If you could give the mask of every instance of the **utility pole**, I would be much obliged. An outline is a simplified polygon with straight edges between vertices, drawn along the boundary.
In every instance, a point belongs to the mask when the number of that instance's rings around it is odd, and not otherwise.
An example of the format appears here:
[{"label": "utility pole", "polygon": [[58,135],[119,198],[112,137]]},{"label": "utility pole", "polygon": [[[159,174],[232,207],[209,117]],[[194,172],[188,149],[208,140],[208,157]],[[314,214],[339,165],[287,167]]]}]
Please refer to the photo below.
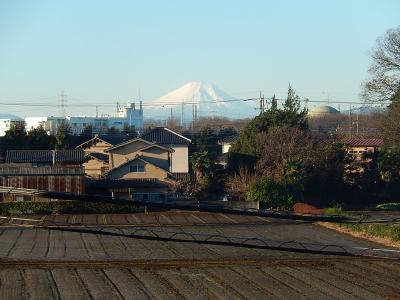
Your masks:
[{"label": "utility pole", "polygon": [[265,111],[265,97],[264,93],[262,97],[263,107],[263,114]]},{"label": "utility pole", "polygon": [[356,120],[356,135],[359,136],[359,109],[357,109]]},{"label": "utility pole", "polygon": [[349,134],[350,138],[352,134],[351,126],[352,128],[352,107],[350,103],[349,114]]},{"label": "utility pole", "polygon": [[195,105],[196,104],[192,103],[192,130],[194,129],[195,115]]},{"label": "utility pole", "polygon": [[66,96],[64,92],[64,90],[62,90],[60,94],[60,113],[62,118],[65,118],[66,116],[66,107],[65,109]]},{"label": "utility pole", "polygon": [[182,102],[181,109],[181,125],[183,128],[184,124],[184,102]]},{"label": "utility pole", "polygon": [[265,112],[265,99],[264,94],[262,94],[261,90],[260,93],[260,114]]}]

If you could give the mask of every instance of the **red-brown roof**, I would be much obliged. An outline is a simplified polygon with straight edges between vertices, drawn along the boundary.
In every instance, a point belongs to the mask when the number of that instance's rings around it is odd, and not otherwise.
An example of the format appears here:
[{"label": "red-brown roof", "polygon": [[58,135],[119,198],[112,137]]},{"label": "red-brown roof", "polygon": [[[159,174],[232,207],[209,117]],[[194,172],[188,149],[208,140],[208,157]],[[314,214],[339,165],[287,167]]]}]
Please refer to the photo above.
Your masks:
[{"label": "red-brown roof", "polygon": [[354,147],[382,147],[384,144],[383,139],[379,138],[362,138],[356,137],[354,138],[349,138],[345,139],[345,143],[349,146]]}]

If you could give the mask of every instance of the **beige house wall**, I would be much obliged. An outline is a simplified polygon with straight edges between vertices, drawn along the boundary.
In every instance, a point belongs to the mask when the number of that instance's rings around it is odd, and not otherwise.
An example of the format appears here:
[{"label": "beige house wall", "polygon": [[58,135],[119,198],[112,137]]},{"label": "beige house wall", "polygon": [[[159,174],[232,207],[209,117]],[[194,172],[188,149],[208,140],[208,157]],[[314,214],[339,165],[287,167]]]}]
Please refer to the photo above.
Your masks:
[{"label": "beige house wall", "polygon": [[184,145],[180,146],[174,146],[173,149],[174,151],[171,156],[172,156],[171,163],[171,172],[176,173],[188,173],[189,171],[188,146]]},{"label": "beige house wall", "polygon": [[157,147],[154,147],[147,149],[137,152],[137,154],[141,155],[148,161],[164,169],[168,170],[169,168],[169,152],[163,149]]},{"label": "beige house wall", "polygon": [[[161,181],[165,180],[168,176],[168,172],[153,165],[144,163],[139,160],[135,160],[109,173],[108,177],[111,179],[157,179]],[[130,172],[130,166],[136,164],[145,164],[145,172]]]},{"label": "beige house wall", "polygon": [[142,141],[138,140],[138,141],[133,142],[121,147],[110,151],[109,154],[109,161],[110,169],[114,168],[124,163],[128,160],[133,159],[136,155],[138,150],[144,147],[149,145],[149,143],[146,143]]},{"label": "beige house wall", "polygon": [[90,160],[82,164],[85,170],[85,173],[89,176],[93,177],[94,178],[98,178],[102,176],[107,170],[108,172],[108,163],[95,159],[90,159]]},{"label": "beige house wall", "polygon": [[373,152],[371,153],[375,152],[375,147],[367,146],[369,147],[350,147],[348,148],[348,152],[354,154],[358,154],[368,152]]}]

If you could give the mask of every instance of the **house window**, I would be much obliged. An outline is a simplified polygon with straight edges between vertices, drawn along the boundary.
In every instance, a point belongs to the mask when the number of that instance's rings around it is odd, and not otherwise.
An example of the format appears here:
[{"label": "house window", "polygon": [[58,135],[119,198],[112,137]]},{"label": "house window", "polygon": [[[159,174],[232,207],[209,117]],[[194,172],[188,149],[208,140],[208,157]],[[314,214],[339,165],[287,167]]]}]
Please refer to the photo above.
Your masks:
[{"label": "house window", "polygon": [[136,173],[141,172],[145,172],[145,166],[143,165],[131,165],[130,168],[130,172],[134,172]]}]

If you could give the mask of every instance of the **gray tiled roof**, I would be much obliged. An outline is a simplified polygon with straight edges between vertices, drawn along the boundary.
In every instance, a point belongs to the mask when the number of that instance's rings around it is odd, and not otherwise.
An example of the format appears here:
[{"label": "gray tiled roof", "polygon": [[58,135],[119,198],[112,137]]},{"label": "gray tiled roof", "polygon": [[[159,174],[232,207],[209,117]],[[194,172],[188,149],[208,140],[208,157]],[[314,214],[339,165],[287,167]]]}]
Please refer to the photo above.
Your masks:
[{"label": "gray tiled roof", "polygon": [[92,156],[92,157],[97,159],[101,161],[108,162],[109,160],[109,155],[104,153],[95,152],[91,152],[86,155],[87,156]]},{"label": "gray tiled roof", "polygon": [[161,145],[185,144],[186,145],[191,143],[191,140],[177,133],[176,133],[169,129],[162,127],[158,127],[145,134],[139,137],[150,142],[154,142]]},{"label": "gray tiled roof", "polygon": [[102,134],[98,136],[99,138],[112,145],[116,145],[121,143],[127,140],[134,138],[134,137],[124,134]]},{"label": "gray tiled roof", "polygon": [[6,155],[6,163],[53,163],[53,152],[55,156],[55,162],[65,162],[63,163],[71,162],[80,163],[84,162],[85,158],[85,154],[83,150],[7,150]]},{"label": "gray tiled roof", "polygon": [[223,138],[218,141],[221,143],[234,143],[239,137],[239,135],[230,135],[232,136],[228,136]]}]

